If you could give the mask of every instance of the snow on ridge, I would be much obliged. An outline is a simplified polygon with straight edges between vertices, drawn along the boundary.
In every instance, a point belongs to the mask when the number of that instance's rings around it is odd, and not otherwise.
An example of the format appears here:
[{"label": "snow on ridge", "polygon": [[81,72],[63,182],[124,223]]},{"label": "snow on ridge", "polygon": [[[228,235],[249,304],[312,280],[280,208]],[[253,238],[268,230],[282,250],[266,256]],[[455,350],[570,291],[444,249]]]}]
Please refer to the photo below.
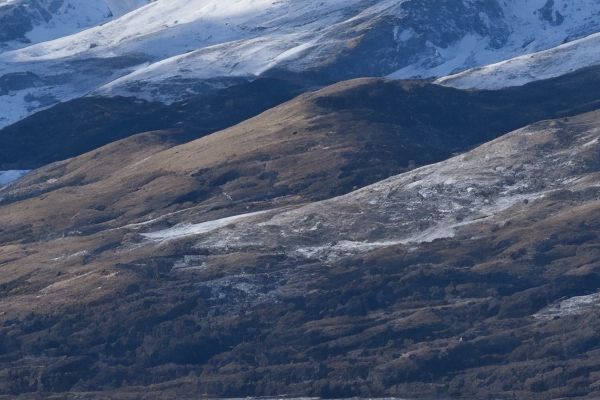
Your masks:
[{"label": "snow on ridge", "polygon": [[[143,52],[158,59],[164,59],[209,46],[259,36],[264,29],[256,29],[270,20],[284,17],[291,6],[289,2],[266,0],[178,0],[176,7],[171,0],[158,0],[142,8],[102,25],[68,36],[5,54],[3,59],[21,62],[53,60],[82,55],[104,57],[137,52]],[[280,29],[286,26],[276,26],[271,28]]]},{"label": "snow on ridge", "polygon": [[436,83],[447,86],[466,89],[474,88],[483,89],[498,89],[511,86],[518,86],[535,81],[557,77],[587,67],[600,65],[600,32],[581,39],[566,43],[551,49],[525,55],[482,67],[471,69],[463,72],[438,79]]},{"label": "snow on ridge", "polygon": [[[600,10],[597,3],[589,0],[554,0],[550,3],[546,0],[506,0],[498,3],[501,8],[511,32],[501,47],[493,46],[489,37],[472,33],[463,37],[448,47],[430,46],[434,55],[431,60],[427,60],[431,65],[424,69],[417,63],[390,74],[391,78],[407,78],[414,77],[431,78],[447,76],[483,66],[494,64],[526,54],[541,52],[600,31]],[[544,13],[545,8],[549,13]]]},{"label": "snow on ridge", "polygon": [[168,229],[141,234],[146,238],[157,241],[166,241],[183,238],[190,236],[200,235],[206,233],[229,226],[239,221],[245,220],[265,213],[269,211],[258,211],[260,212],[255,212],[232,216],[215,220],[208,221],[196,224],[190,224],[188,223],[180,224]]},{"label": "snow on ridge", "polygon": [[[148,0],[64,0],[73,3],[83,2],[81,16],[99,4],[114,10],[119,5],[125,5],[121,12],[133,10],[100,25],[52,40],[0,54],[0,74],[28,71],[41,79],[29,87],[5,93],[0,88],[0,129],[48,106],[88,94],[106,96],[124,95],[169,103],[194,94],[205,87],[203,81],[226,82],[233,78],[250,79],[276,67],[298,72],[327,66],[361,37],[363,32],[376,32],[391,40],[371,43],[373,54],[389,52],[390,57],[382,57],[380,70],[394,78],[443,76],[475,66],[501,61],[521,54],[549,48],[571,39],[600,30],[600,5],[588,0],[554,0],[554,7],[564,18],[560,24],[539,12],[546,0],[475,1],[468,3],[483,10],[478,17],[463,19],[456,14],[456,27],[449,35],[457,40],[435,44],[425,38],[445,31],[435,28],[438,14],[428,8],[428,1],[423,5],[406,0],[156,0],[146,4]],[[340,79],[354,77],[352,69],[340,72]],[[408,57],[411,63],[393,72]],[[363,61],[348,59],[349,64]],[[433,19],[428,23],[429,12]]]},{"label": "snow on ridge", "polygon": [[218,78],[245,77],[259,74],[277,62],[298,56],[307,41],[301,38],[305,35],[315,35],[321,30],[343,20],[349,6],[379,0],[333,0],[326,2],[315,0],[290,1],[252,0],[177,0],[175,7],[172,0],[157,0],[109,22],[77,33],[12,51],[0,52],[0,74],[27,71],[42,79],[33,86],[4,93],[0,90],[0,128],[11,124],[47,106],[37,99],[49,100],[53,104],[89,94],[110,96],[123,95],[168,102],[175,101],[188,93],[187,82]]}]

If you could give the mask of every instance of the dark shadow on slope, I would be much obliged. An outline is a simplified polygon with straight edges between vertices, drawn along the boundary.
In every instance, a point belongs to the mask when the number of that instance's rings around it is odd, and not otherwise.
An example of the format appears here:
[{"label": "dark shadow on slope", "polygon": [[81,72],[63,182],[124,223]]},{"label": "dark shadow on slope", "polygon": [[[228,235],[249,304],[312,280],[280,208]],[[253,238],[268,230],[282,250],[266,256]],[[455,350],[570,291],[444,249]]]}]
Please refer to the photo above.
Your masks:
[{"label": "dark shadow on slope", "polygon": [[174,128],[185,131],[185,135],[179,135],[177,139],[183,142],[195,139],[243,121],[296,96],[305,89],[297,84],[282,80],[269,78],[263,78],[250,82],[245,82],[237,85],[168,105],[127,97],[86,97],[59,104],[0,130],[0,169],[31,169],[53,162],[76,156],[140,132]]}]

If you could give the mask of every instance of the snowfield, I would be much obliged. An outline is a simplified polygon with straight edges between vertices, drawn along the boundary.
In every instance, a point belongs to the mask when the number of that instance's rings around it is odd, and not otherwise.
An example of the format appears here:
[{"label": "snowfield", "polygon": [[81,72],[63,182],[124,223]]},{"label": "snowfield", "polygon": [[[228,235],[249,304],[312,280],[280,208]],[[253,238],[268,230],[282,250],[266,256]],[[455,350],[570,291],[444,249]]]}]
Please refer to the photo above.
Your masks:
[{"label": "snowfield", "polygon": [[437,83],[458,88],[498,89],[511,86],[518,86],[538,80],[556,77],[587,67],[600,65],[600,34],[594,34],[582,39],[576,40],[548,50],[521,56],[495,64],[473,69],[438,79]]},{"label": "snowfield", "polygon": [[[455,8],[439,7],[436,1],[389,0],[157,0],[149,3],[145,0],[100,0],[88,1],[64,0],[59,11],[47,23],[37,24],[27,37],[32,44],[23,48],[8,47],[8,51],[0,52],[0,127],[8,125],[55,103],[91,94],[106,96],[124,95],[165,102],[180,100],[205,89],[204,80],[218,86],[225,77],[252,79],[274,69],[300,73],[322,73],[331,81],[361,76],[389,76],[394,78],[439,77],[547,49],[600,31],[600,3],[592,0],[505,0],[457,2]],[[574,60],[568,69],[588,64],[590,60],[584,55]],[[12,76],[29,72],[35,80],[22,82]],[[3,7],[13,7],[21,2],[16,0]],[[3,88],[3,79],[11,84]]]},{"label": "snowfield", "polygon": [[[1,0],[0,5],[0,20],[14,29],[22,27],[15,32],[2,32],[0,43],[0,50],[4,47],[11,49],[20,48],[33,44],[47,41],[70,35],[121,16],[152,1],[150,0],[39,0],[32,4],[27,0]],[[22,20],[23,13],[28,20]],[[0,30],[4,29],[0,25]]]}]

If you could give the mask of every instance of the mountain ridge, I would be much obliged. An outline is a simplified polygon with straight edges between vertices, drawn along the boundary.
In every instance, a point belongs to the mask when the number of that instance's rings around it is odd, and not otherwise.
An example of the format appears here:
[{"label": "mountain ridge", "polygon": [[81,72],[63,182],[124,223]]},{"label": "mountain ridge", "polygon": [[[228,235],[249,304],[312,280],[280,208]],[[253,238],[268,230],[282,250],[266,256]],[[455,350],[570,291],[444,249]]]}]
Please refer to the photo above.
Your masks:
[{"label": "mountain ridge", "polygon": [[292,398],[378,398],[538,400],[566,398],[592,399],[600,396],[600,70],[595,49],[600,29],[600,2],[591,0],[53,0],[0,0],[0,399],[21,399]]},{"label": "mountain ridge", "polygon": [[470,3],[447,1],[433,6],[430,0],[404,0],[400,2],[385,0],[355,0],[351,3],[303,1],[299,2],[273,2],[198,3],[186,0],[176,7],[165,1],[159,0],[100,26],[52,41],[0,54],[0,74],[17,79],[13,74],[26,72],[35,77],[31,83],[24,79],[21,88],[3,96],[5,111],[0,123],[5,126],[50,105],[92,93],[105,96],[123,95],[170,103],[201,92],[211,87],[220,88],[233,77],[251,80],[274,69],[321,76],[325,84],[361,76],[436,77],[557,45],[599,31],[595,17],[600,11],[600,6],[587,0],[568,1],[512,0],[505,2],[478,0]]},{"label": "mountain ridge", "polygon": [[74,0],[60,0],[56,1],[42,0],[25,1],[21,0],[2,0],[0,4],[0,22],[3,28],[0,34],[0,50],[24,47],[29,45],[54,39],[80,31],[108,21],[112,18],[116,18],[148,3],[150,0],[92,0],[88,1]]},{"label": "mountain ridge", "polygon": [[542,51],[537,53],[529,54],[502,61],[498,63],[464,71],[457,74],[444,77],[436,80],[436,83],[461,88],[497,89],[512,86],[519,86],[534,81],[552,78],[595,66],[600,64],[600,60],[595,50],[600,42],[600,34],[594,34],[587,37],[569,42],[557,47]]}]

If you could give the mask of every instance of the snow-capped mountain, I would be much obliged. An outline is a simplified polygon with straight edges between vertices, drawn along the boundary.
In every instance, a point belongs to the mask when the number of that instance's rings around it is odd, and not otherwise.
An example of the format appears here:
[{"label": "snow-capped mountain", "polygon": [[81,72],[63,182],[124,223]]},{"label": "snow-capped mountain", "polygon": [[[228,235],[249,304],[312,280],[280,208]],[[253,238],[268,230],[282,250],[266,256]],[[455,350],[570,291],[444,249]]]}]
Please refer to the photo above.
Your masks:
[{"label": "snow-capped mountain", "polygon": [[[0,378],[0,398],[146,399],[157,398],[306,398],[517,399],[600,398],[600,54],[600,0],[0,0]],[[514,86],[496,90],[471,89]]]},{"label": "snow-capped mountain", "polygon": [[0,0],[0,48],[8,48],[13,49],[23,47],[33,43],[37,43],[54,39],[71,34],[102,23],[123,15],[150,2],[150,0]]},{"label": "snow-capped mountain", "polygon": [[518,86],[537,80],[551,78],[566,74],[585,67],[600,65],[600,34],[594,34],[587,37],[569,42],[551,49],[521,56],[494,64],[468,70],[463,72],[438,79],[436,83],[461,88],[497,89],[512,86]]},{"label": "snow-capped mountain", "polygon": [[229,84],[231,78],[252,79],[257,76],[278,71],[308,76],[320,82],[332,82],[360,76],[389,76],[397,78],[442,76],[552,47],[600,30],[600,3],[593,0],[480,0],[465,1],[447,0],[278,0],[158,0],[139,8],[135,1],[123,10],[136,9],[109,22],[60,38],[0,54],[0,126],[8,125],[38,110],[58,102],[90,94],[106,96],[122,95],[169,102],[182,99],[192,93]]}]

